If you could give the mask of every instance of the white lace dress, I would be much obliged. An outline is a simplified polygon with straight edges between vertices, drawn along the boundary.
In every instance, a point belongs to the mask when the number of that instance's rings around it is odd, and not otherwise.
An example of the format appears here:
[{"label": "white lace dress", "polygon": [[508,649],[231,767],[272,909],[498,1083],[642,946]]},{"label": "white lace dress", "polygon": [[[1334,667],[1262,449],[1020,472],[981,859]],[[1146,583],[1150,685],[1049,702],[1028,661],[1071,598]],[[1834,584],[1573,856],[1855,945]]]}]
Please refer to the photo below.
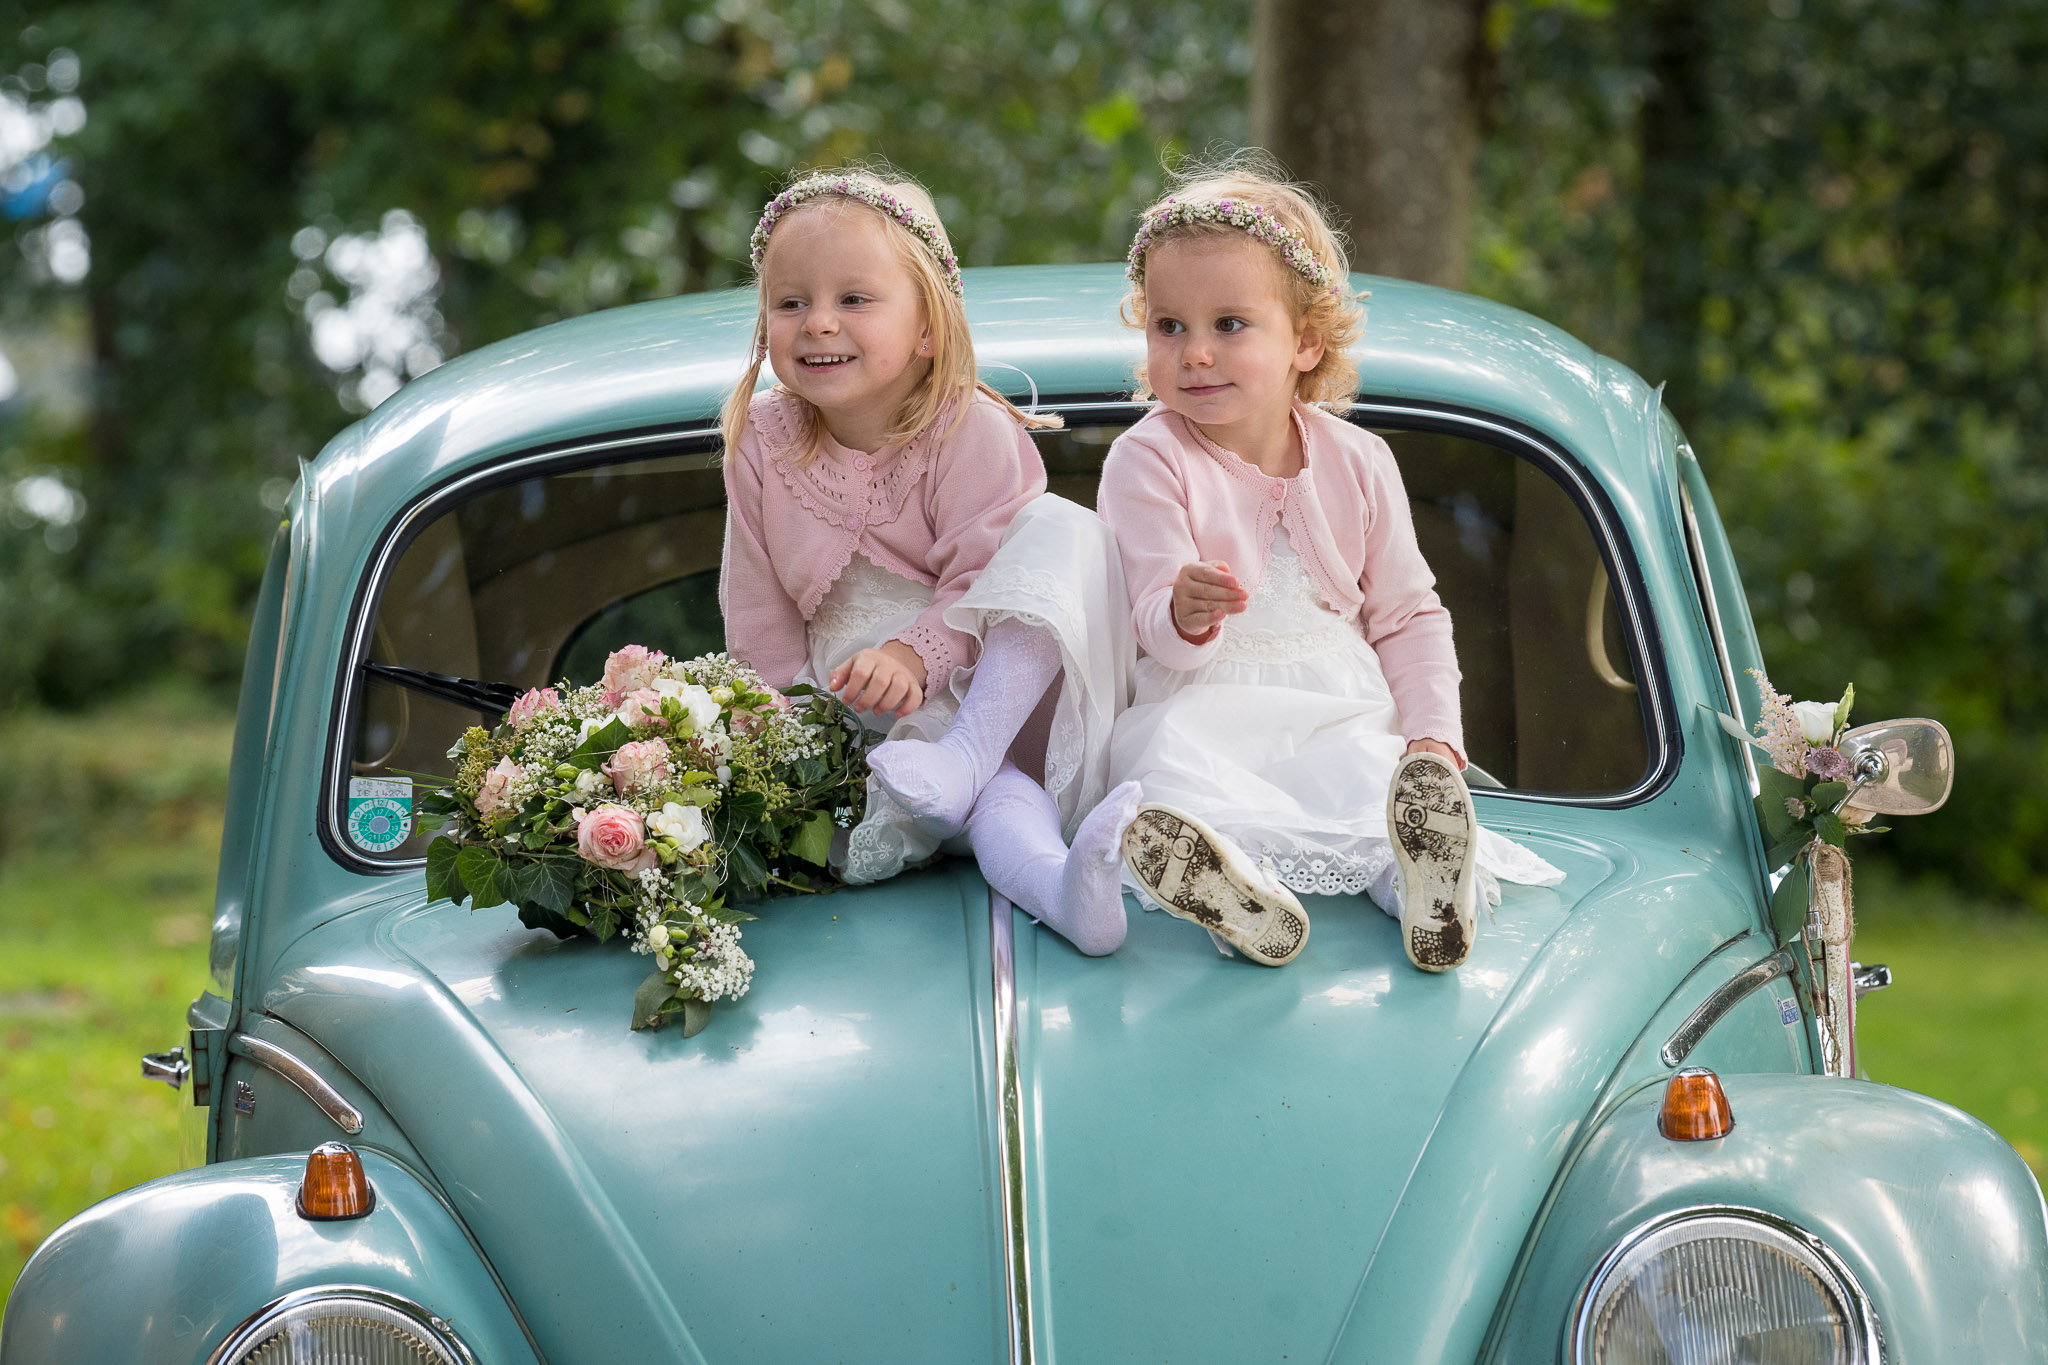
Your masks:
[{"label": "white lace dress", "polygon": [[[1062,650],[1063,674],[1050,712],[1042,779],[1061,816],[1066,838],[1109,790],[1109,742],[1116,715],[1128,700],[1135,647],[1121,564],[1107,529],[1094,514],[1056,495],[1044,494],[1027,504],[1014,518],[1002,545],[963,597],[945,612],[946,625],[980,639],[1001,619],[1023,619],[1051,632]],[[832,585],[808,623],[809,664],[797,681],[822,686],[839,664],[898,635],[932,604],[933,590],[856,554]],[[844,877],[855,884],[882,880],[938,851],[938,842],[917,830],[901,807],[870,777],[867,816],[834,854]],[[951,723],[975,673],[967,666],[930,692],[921,708],[905,717],[862,713],[866,727],[891,739],[937,739]]]},{"label": "white lace dress", "polygon": [[[1175,671],[1147,657],[1136,664],[1136,702],[1116,723],[1111,756],[1112,781],[1140,780],[1144,799],[1189,811],[1238,843],[1256,858],[1271,858],[1283,883],[1300,894],[1374,893],[1384,906],[1393,859],[1384,813],[1388,784],[1406,746],[1397,708],[1375,653],[1357,627],[1321,601],[1282,528],[1276,535],[1266,573],[1243,613],[1227,618],[1214,656],[1194,671]],[[1562,873],[1522,845],[1482,828],[1478,856],[1481,886],[1490,904],[1499,902],[1497,878],[1545,886],[1562,880]]]}]

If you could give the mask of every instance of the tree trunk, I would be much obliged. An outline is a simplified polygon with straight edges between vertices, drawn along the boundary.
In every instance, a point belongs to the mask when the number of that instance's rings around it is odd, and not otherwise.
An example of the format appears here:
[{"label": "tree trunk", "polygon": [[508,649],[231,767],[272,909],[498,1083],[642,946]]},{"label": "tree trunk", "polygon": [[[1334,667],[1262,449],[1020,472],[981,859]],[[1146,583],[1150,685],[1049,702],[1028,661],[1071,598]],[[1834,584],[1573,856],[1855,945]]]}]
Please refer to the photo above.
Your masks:
[{"label": "tree trunk", "polygon": [[1255,140],[1279,157],[1293,175],[1317,186],[1346,220],[1356,269],[1454,287],[1464,285],[1485,53],[1480,23],[1489,0],[1258,0],[1254,22],[1253,123]]},{"label": "tree trunk", "polygon": [[1707,96],[1704,67],[1708,44],[1707,20],[1696,0],[1661,0],[1645,10],[1649,88],[1642,110],[1641,137],[1642,172],[1637,217],[1641,243],[1640,282],[1642,325],[1634,362],[1649,383],[1668,383],[1682,403],[1696,400],[1700,320],[1704,285],[1704,231],[1710,170]]}]

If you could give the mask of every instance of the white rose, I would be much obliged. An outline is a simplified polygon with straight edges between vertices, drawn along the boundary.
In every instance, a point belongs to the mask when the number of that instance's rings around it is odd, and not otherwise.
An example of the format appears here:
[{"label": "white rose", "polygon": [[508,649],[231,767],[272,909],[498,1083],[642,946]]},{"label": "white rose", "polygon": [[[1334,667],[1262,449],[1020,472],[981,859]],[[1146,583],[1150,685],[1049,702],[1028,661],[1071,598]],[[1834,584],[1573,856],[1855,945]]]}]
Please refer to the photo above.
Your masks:
[{"label": "white rose", "polygon": [[1804,739],[1811,745],[1825,745],[1832,739],[1834,731],[1834,719],[1836,708],[1834,703],[1815,701],[1794,702],[1792,709],[1801,729]]},{"label": "white rose", "polygon": [[677,684],[674,691],[666,694],[674,696],[683,706],[695,731],[700,734],[706,732],[717,723],[722,713],[722,709],[709,691],[693,684]]},{"label": "white rose", "polygon": [[590,796],[596,793],[600,787],[606,784],[602,774],[594,770],[578,771],[575,781],[575,790],[579,795]]},{"label": "white rose", "polygon": [[658,922],[647,932],[647,938],[650,944],[658,950],[666,950],[670,941],[670,933],[665,923]]},{"label": "white rose", "polygon": [[655,954],[658,967],[661,971],[666,972],[671,968],[672,957],[666,949],[658,949]]},{"label": "white rose", "polygon": [[647,817],[647,826],[654,835],[671,840],[680,852],[689,852],[703,843],[708,836],[708,829],[702,811],[696,807],[668,801],[661,810]]}]

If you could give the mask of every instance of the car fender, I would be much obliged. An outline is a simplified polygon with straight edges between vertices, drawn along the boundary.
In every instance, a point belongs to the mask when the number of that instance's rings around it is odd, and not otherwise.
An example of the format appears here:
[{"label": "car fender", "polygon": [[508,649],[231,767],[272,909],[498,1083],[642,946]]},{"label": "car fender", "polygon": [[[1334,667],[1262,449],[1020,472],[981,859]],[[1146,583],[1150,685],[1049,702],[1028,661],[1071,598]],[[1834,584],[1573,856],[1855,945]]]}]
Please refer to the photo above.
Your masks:
[{"label": "car fender", "polygon": [[295,1209],[306,1154],[270,1156],[222,1163],[150,1181],[103,1201],[66,1223],[37,1250],[14,1287],[0,1334],[0,1365],[88,1365],[117,1360],[143,1365],[203,1365],[235,1329],[288,1293],[330,1286],[359,1286],[408,1300],[444,1322],[478,1361],[511,1362],[537,1359],[492,1275],[448,1209],[408,1171],[375,1151],[360,1152],[376,1199],[369,1215],[341,1221],[307,1221]]},{"label": "car fender", "polygon": [[2012,1147],[1973,1117],[1929,1097],[1883,1085],[1807,1075],[1730,1075],[1722,1078],[1735,1121],[1731,1132],[1713,1141],[1672,1141],[1657,1131],[1662,1084],[1636,1088],[1609,1111],[1568,1172],[1489,1360],[1568,1359],[1564,1345],[1575,1304],[1601,1258],[1632,1230],[1662,1215],[1700,1206],[1757,1209],[1795,1224],[1833,1248],[1869,1298],[1884,1337],[1888,1365],[1959,1360],[2012,1361],[2048,1359],[2048,1212],[2034,1176]]}]

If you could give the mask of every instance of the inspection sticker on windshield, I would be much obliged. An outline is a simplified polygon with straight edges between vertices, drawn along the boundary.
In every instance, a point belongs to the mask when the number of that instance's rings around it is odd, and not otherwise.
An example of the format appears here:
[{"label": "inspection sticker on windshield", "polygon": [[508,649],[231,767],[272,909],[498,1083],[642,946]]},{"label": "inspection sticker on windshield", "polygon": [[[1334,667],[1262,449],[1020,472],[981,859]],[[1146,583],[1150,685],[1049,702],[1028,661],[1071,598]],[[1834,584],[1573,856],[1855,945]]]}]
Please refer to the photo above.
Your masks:
[{"label": "inspection sticker on windshield", "polygon": [[345,826],[350,839],[358,848],[375,853],[389,852],[403,844],[412,830],[412,785],[408,781],[351,778]]}]

